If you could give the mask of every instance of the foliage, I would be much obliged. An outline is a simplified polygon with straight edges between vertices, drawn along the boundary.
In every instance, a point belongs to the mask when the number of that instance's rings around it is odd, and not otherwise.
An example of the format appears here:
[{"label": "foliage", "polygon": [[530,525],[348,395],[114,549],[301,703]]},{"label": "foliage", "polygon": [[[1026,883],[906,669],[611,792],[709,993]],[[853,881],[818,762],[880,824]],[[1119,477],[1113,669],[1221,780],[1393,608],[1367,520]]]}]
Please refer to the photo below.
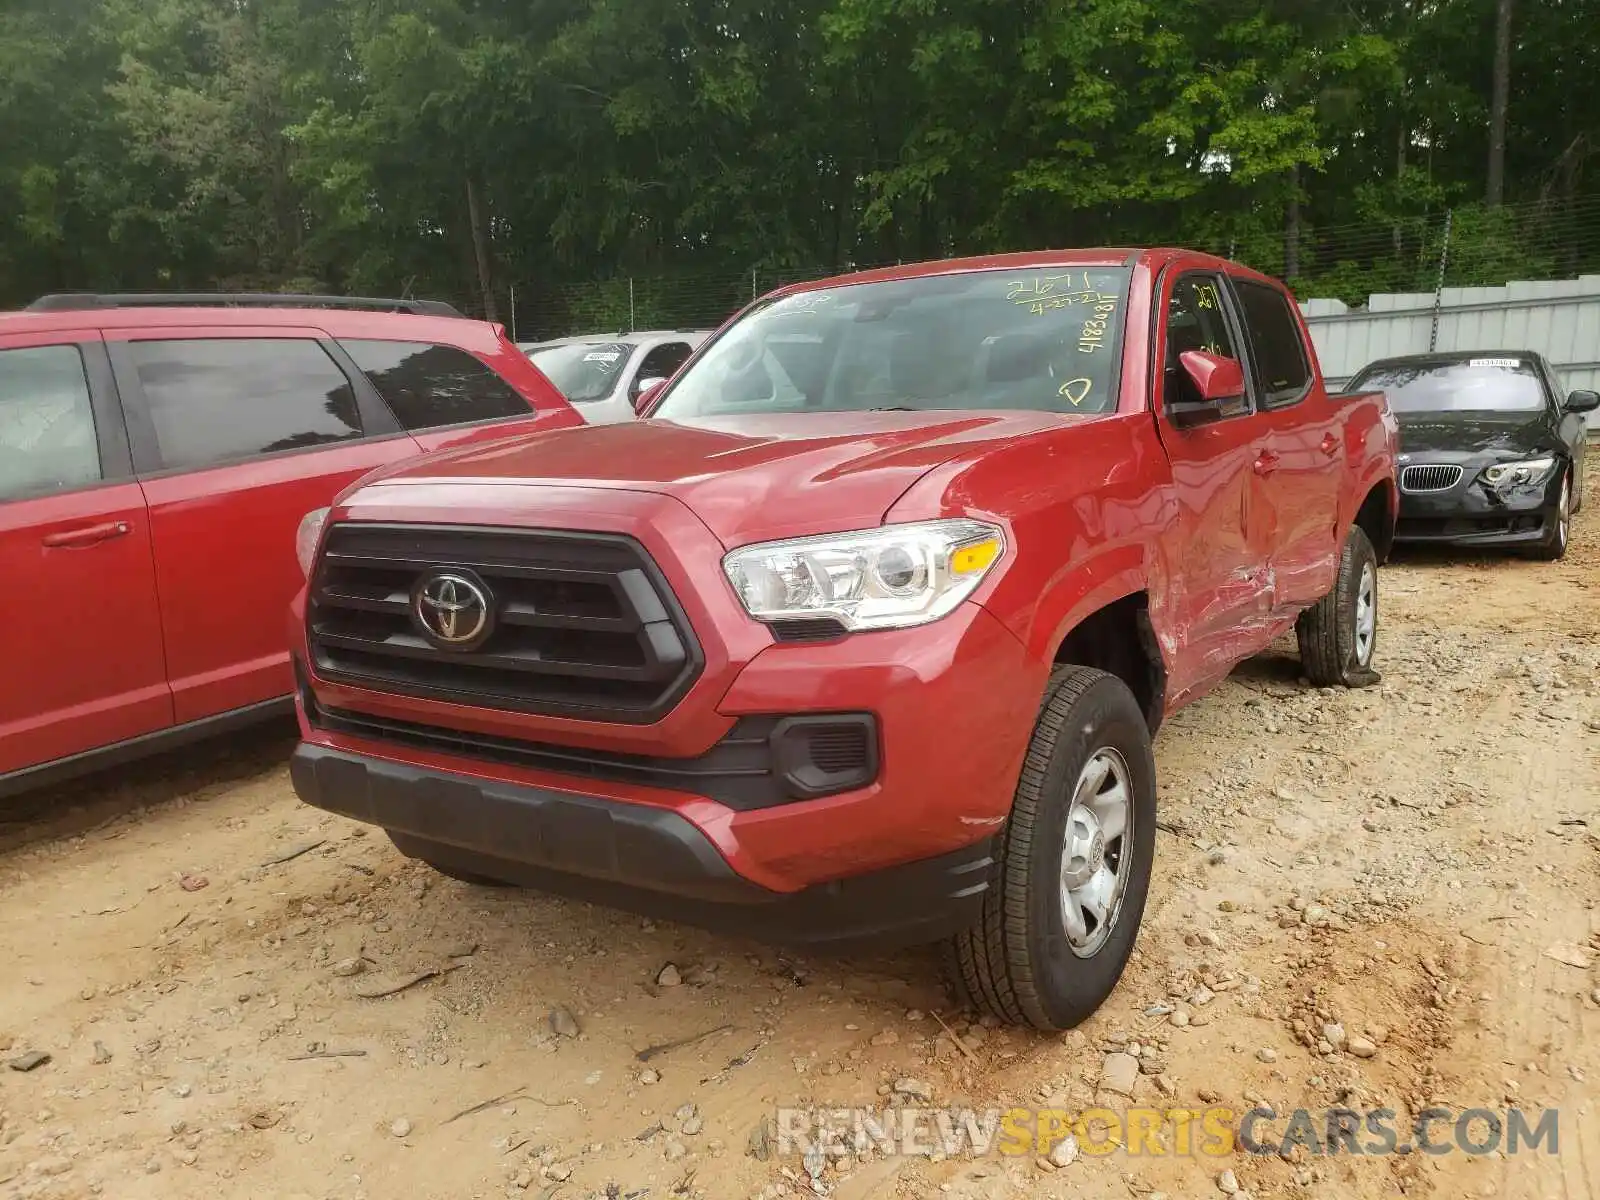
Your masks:
[{"label": "foliage", "polygon": [[[1558,0],[1515,8],[1506,199],[1539,206],[1533,223],[1483,208],[1495,0],[932,0],[10,0],[0,14],[0,305],[70,288],[305,288],[478,297],[507,279],[527,287],[629,275],[778,274],[957,253],[1071,244],[1182,243],[1229,252],[1309,289],[1358,299],[1369,287],[1432,287],[1441,213],[1456,210],[1453,256],[1465,281],[1499,281],[1518,272],[1600,270],[1600,244],[1563,245],[1553,233],[1596,192],[1600,81],[1588,32],[1600,26],[1600,0]],[[580,316],[620,324],[628,297],[613,287]],[[683,312],[681,301],[657,293],[632,298],[635,319]],[[749,297],[731,285],[714,297],[732,307]]]}]

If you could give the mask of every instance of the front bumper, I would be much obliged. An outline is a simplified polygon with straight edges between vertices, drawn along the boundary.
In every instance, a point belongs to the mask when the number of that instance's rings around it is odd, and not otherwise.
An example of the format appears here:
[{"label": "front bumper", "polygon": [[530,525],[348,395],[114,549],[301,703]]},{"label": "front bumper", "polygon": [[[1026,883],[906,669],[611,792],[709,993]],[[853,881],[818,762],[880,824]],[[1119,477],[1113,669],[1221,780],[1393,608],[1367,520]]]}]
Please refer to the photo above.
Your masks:
[{"label": "front bumper", "polygon": [[[870,713],[877,731],[876,776],[866,787],[818,798],[747,804],[669,785],[671,780],[612,778],[570,772],[507,751],[508,716],[322,684],[303,672],[298,703],[303,741],[293,760],[293,781],[303,801],[387,829],[402,850],[454,868],[712,928],[807,943],[887,945],[935,939],[972,923],[989,885],[996,838],[1009,811],[1048,668],[1029,660],[1020,641],[983,607],[971,601],[942,620],[919,628],[858,635],[827,643],[769,643],[731,672],[726,691],[710,710],[687,715],[694,693],[669,716],[712,731],[707,738],[655,750],[649,764],[706,763],[724,735],[751,720]],[[532,749],[565,745],[591,759],[614,750],[636,752],[651,737],[648,728],[618,729],[615,748],[592,736],[565,739],[546,722],[529,720],[520,735]],[[384,722],[434,726],[438,740],[383,735]],[[365,737],[359,723],[326,719],[338,711],[363,714],[377,731]],[[495,738],[496,757],[474,752],[468,737]]]},{"label": "front bumper", "polygon": [[1490,547],[1508,547],[1541,543],[1549,539],[1559,517],[1560,471],[1538,486],[1500,492],[1479,481],[1470,467],[1456,485],[1443,492],[1401,493],[1396,540],[1403,543]]},{"label": "front bumper", "polygon": [[310,804],[386,828],[401,851],[450,869],[487,876],[549,892],[723,931],[795,944],[877,948],[938,940],[974,923],[993,872],[995,839],[991,836],[946,854],[784,894],[759,886],[737,873],[705,834],[680,811],[441,771],[306,743],[295,752],[290,768],[297,794]]}]

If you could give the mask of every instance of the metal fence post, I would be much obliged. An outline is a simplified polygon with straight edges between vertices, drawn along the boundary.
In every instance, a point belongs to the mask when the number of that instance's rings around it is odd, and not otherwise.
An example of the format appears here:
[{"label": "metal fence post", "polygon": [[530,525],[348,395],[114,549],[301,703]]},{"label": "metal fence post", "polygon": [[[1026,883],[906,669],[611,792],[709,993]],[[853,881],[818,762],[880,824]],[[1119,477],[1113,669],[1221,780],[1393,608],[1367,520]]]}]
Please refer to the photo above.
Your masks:
[{"label": "metal fence post", "polygon": [[629,312],[629,332],[635,332],[637,327],[635,304],[634,283],[633,277],[630,276],[628,280]]},{"label": "metal fence post", "polygon": [[509,287],[510,315],[511,339],[514,343],[518,341],[517,333],[516,300],[515,285],[513,282]]},{"label": "metal fence post", "polygon": [[752,304],[759,296],[758,284],[757,277],[757,267],[753,265],[751,269],[751,296]]},{"label": "metal fence post", "polygon": [[1442,302],[1442,291],[1445,281],[1453,222],[1453,209],[1447,210],[1445,220],[1434,299],[1429,344],[1429,353],[1436,350]]}]

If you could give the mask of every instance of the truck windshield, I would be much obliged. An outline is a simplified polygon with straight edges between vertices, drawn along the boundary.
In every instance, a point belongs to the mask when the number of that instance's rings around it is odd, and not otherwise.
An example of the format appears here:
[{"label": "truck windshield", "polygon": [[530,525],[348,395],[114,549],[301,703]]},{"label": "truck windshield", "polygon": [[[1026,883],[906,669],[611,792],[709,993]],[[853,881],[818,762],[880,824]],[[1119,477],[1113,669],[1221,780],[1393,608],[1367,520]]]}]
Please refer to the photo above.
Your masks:
[{"label": "truck windshield", "polygon": [[1537,411],[1546,406],[1543,385],[1533,362],[1527,359],[1484,357],[1449,362],[1380,364],[1367,369],[1349,385],[1349,392],[1383,390],[1393,411],[1400,413],[1423,413],[1461,411]]},{"label": "truck windshield", "polygon": [[803,291],[756,308],[733,325],[673,384],[651,415],[669,420],[713,415],[880,410],[1031,410],[1096,413],[1116,408],[1115,387],[1130,275],[1125,267],[1054,268],[1033,270],[979,270]]},{"label": "truck windshield", "polygon": [[609,396],[634,347],[623,343],[596,342],[564,345],[531,351],[529,357],[569,402],[579,403],[601,400]]}]

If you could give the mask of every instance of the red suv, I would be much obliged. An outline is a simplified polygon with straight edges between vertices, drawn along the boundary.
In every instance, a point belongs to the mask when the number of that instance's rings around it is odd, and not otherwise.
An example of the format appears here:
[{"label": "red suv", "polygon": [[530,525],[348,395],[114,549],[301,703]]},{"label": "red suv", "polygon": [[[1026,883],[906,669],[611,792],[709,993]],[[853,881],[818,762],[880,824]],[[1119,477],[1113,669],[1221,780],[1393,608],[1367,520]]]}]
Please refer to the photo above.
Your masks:
[{"label": "red suv", "polygon": [[301,583],[294,538],[300,520],[370,469],[440,447],[583,423],[497,326],[463,318],[447,305],[432,302],[272,296],[47,296],[23,312],[0,315],[0,571],[14,597],[0,626],[0,795],[288,709],[292,681],[281,613]]}]

